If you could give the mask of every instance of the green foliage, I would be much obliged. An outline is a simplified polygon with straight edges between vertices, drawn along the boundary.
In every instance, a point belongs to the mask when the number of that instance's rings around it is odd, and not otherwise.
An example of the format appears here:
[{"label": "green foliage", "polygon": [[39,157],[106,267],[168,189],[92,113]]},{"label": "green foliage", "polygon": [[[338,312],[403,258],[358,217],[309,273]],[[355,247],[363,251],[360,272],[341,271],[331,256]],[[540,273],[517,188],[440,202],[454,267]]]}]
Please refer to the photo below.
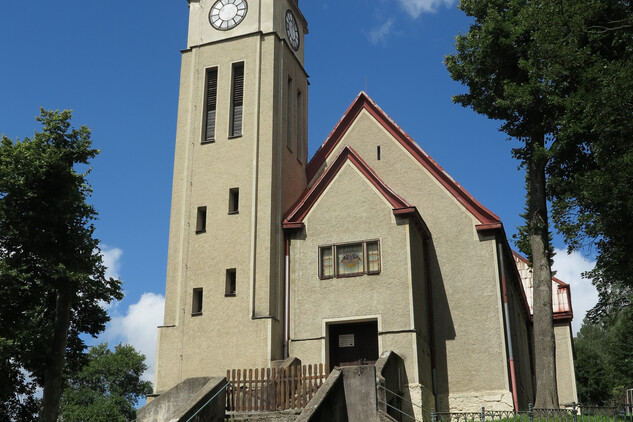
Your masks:
[{"label": "green foliage", "polygon": [[[75,129],[70,126],[71,111],[42,111],[37,119],[42,125],[42,132],[36,132],[33,138],[14,141],[4,136],[0,142],[0,283],[4,297],[0,304],[0,378],[8,381],[0,391],[0,403],[17,403],[13,410],[0,408],[9,415],[0,414],[0,419],[13,417],[23,409],[31,408],[33,385],[44,386],[45,374],[53,367],[64,367],[53,350],[54,330],[66,334],[66,370],[71,372],[83,366],[85,345],[79,334],[86,333],[94,336],[103,330],[108,319],[107,313],[99,304],[122,298],[120,281],[106,278],[98,241],[93,237],[96,212],[87,200],[92,191],[85,178],[89,170],[86,166],[99,152],[91,147],[90,132],[86,127]],[[61,324],[56,318],[60,296],[69,298],[70,325]],[[61,374],[59,370],[53,376],[61,382]]]},{"label": "green foliage", "polygon": [[554,25],[562,30],[551,39],[544,34],[538,41],[548,46],[552,53],[544,57],[549,62],[548,76],[559,89],[564,108],[557,137],[557,143],[548,171],[550,175],[549,185],[552,202],[553,220],[571,250],[587,247],[595,247],[597,254],[597,267],[590,275],[600,294],[600,302],[592,314],[592,321],[607,317],[629,303],[627,299],[633,292],[633,255],[629,253],[633,246],[633,117],[633,10],[630,2],[613,0],[583,1],[561,0],[559,6],[547,10]]},{"label": "green foliage", "polygon": [[633,348],[633,339],[631,335],[633,331],[633,311],[632,307],[627,307],[614,317],[612,324],[595,324],[586,318],[574,343],[576,352],[575,368],[578,387],[578,396],[581,403],[603,405],[621,405],[625,400],[625,391],[633,387],[633,356],[631,352]]},{"label": "green foliage", "polygon": [[62,397],[61,408],[61,416],[65,422],[75,422],[90,421],[95,422],[128,421],[135,420],[136,416],[135,406],[139,399],[150,393],[152,389],[151,383],[147,381],[142,381],[140,377],[147,368],[144,362],[145,357],[129,345],[116,345],[114,352],[109,349],[107,344],[101,344],[91,348],[88,354],[88,363],[78,372],[71,376]]}]

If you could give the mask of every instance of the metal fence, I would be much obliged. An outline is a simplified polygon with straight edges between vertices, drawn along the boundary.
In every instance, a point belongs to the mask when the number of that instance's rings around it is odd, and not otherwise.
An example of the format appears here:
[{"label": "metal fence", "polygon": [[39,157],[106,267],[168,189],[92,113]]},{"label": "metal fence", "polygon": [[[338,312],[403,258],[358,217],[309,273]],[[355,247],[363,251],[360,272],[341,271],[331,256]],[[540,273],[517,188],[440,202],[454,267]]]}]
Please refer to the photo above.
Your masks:
[{"label": "metal fence", "polygon": [[527,411],[492,411],[482,408],[480,412],[432,412],[431,415],[432,422],[633,422],[633,404],[625,404],[620,406],[600,407],[578,405],[574,403],[571,408],[561,409],[534,409],[531,404]]}]

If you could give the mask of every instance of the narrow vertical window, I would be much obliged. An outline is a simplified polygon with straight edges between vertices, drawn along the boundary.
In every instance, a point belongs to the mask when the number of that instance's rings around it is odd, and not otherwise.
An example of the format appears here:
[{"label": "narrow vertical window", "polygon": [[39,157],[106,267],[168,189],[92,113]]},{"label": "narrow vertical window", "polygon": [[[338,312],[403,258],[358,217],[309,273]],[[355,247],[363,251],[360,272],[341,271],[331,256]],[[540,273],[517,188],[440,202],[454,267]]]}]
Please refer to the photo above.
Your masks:
[{"label": "narrow vertical window", "polygon": [[195,288],[194,290],[193,288],[192,309],[192,315],[198,315],[202,314],[203,304],[203,289],[201,288]]},{"label": "narrow vertical window", "polygon": [[196,233],[201,233],[205,231],[206,229],[207,207],[206,206],[204,207],[198,207],[197,210],[196,231]]},{"label": "narrow vertical window", "polygon": [[225,296],[228,297],[236,296],[236,269],[232,268],[234,269],[227,269],[226,272]]},{"label": "narrow vertical window", "polygon": [[372,242],[366,242],[367,258],[367,273],[380,273],[380,263],[379,250],[378,241]]},{"label": "narrow vertical window", "polygon": [[234,65],[233,66],[232,94],[231,107],[231,114],[230,137],[238,137],[242,135],[243,117],[243,107],[244,85],[244,63],[239,63]]},{"label": "narrow vertical window", "polygon": [[381,160],[381,147],[379,146],[377,146],[377,159],[378,161]]},{"label": "narrow vertical window", "polygon": [[229,214],[235,214],[239,213],[239,188],[233,188],[229,190]]},{"label": "narrow vertical window", "polygon": [[291,152],[293,149],[293,122],[292,113],[293,97],[292,82],[292,78],[289,77],[287,83],[286,116],[287,125],[286,130],[286,135],[287,147]]},{"label": "narrow vertical window", "polygon": [[217,80],[218,72],[216,67],[212,69],[208,69],[206,73],[206,91],[205,114],[205,124],[204,129],[203,142],[215,142],[215,136],[216,111],[217,99]]},{"label": "narrow vertical window", "polygon": [[301,91],[297,91],[297,96],[296,100],[297,104],[297,131],[296,135],[297,141],[297,159],[301,162],[303,162],[303,142],[304,138],[303,129],[303,100]]},{"label": "narrow vertical window", "polygon": [[329,278],[333,277],[334,273],[333,257],[332,250],[332,246],[322,247],[320,250],[320,255],[321,253],[320,260],[321,264],[320,269],[320,274],[321,278]]}]

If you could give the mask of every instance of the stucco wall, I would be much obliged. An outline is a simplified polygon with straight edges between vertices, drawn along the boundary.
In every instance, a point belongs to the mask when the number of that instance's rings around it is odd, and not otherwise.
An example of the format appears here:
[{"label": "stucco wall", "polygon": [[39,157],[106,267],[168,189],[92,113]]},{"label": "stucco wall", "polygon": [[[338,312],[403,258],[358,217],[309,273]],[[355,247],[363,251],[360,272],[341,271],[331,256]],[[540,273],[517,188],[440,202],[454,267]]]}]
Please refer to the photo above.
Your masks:
[{"label": "stucco wall", "polygon": [[[377,320],[379,334],[379,351],[394,350],[405,360],[410,382],[418,382],[415,322],[412,310],[411,267],[409,248],[409,225],[407,219],[396,219],[389,204],[349,161],[343,167],[304,220],[306,231],[296,234],[291,241],[291,355],[299,357],[303,362],[328,362],[327,324],[349,320]],[[380,240],[381,274],[319,280],[318,246],[376,239]]]},{"label": "stucco wall", "polygon": [[573,356],[573,339],[571,331],[571,322],[555,322],[554,330],[556,345],[556,368],[559,402],[561,406],[570,406],[572,402],[578,403]]},{"label": "stucco wall", "polygon": [[[495,260],[496,244],[494,237],[480,238],[474,226],[479,222],[366,111],[363,110],[328,158],[329,165],[344,145],[349,144],[377,173],[387,185],[418,208],[432,235],[432,240],[429,252],[433,295],[437,365],[437,394],[442,409],[451,408],[451,397],[470,396],[470,392],[508,392],[509,388],[498,271]],[[377,146],[381,146],[381,158],[377,158]]]}]

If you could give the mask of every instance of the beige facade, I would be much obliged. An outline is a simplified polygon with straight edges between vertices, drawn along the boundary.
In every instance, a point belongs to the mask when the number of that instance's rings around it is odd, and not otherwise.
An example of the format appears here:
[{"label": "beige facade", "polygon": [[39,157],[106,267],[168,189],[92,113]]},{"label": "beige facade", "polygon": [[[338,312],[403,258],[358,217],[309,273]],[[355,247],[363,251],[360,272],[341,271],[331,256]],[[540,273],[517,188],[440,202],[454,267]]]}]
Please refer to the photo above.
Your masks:
[{"label": "beige facade", "polygon": [[[294,0],[250,0],[244,21],[230,31],[217,31],[211,27],[208,17],[215,2],[210,0],[190,1],[189,49],[183,51],[172,201],[164,326],[159,327],[155,391],[160,394],[188,377],[204,374],[222,374],[231,365],[266,366],[271,360],[282,359],[282,327],[283,235],[280,223],[283,214],[305,187],[305,166],[307,151],[305,116],[307,112],[307,76],[303,68],[303,39],[307,26]],[[234,77],[236,65],[243,65],[242,127],[239,134],[232,133],[231,123],[234,111]],[[210,70],[217,73],[217,90],[215,95],[214,140],[207,141],[207,88]],[[288,9],[292,11],[299,25],[300,47],[296,52],[288,46],[283,20]],[[227,292],[230,276],[235,279],[235,293]],[[229,210],[235,192],[239,203],[236,210]],[[201,302],[200,313],[194,308],[194,302]],[[203,293],[197,298],[194,289]],[[292,97],[286,92],[290,86]]]},{"label": "beige facade", "polygon": [[[402,381],[411,400],[422,408],[418,415],[432,411],[526,408],[533,400],[530,309],[500,220],[465,191],[364,93],[360,94],[311,160],[307,160],[307,76],[303,64],[306,23],[295,0],[239,0],[237,4],[248,6],[237,21],[233,5],[221,11],[233,28],[216,29],[209,23],[213,8],[222,6],[222,0],[189,0],[190,12],[188,48],[183,52],[173,188],[164,326],[159,327],[155,392],[161,394],[190,376],[223,376],[227,369],[265,367],[289,356],[330,367],[374,362],[382,352],[394,351],[404,359],[406,372]],[[290,13],[298,26],[298,42],[288,27]],[[559,359],[574,362],[561,346]],[[559,376],[573,379],[573,370]]]}]

